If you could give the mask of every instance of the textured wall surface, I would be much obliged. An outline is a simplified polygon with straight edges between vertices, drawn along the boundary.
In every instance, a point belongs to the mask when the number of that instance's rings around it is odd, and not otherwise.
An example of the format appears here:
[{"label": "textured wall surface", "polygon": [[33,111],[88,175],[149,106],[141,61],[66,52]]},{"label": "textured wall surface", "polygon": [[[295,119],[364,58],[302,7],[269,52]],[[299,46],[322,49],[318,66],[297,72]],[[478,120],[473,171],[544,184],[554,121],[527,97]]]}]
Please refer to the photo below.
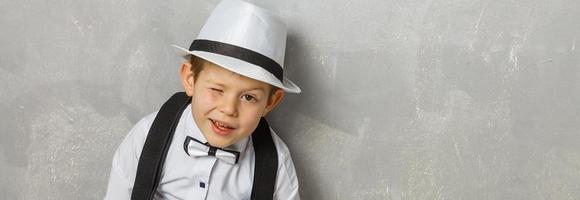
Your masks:
[{"label": "textured wall surface", "polygon": [[[301,184],[302,199],[580,199],[580,27],[580,0],[322,0],[254,0],[257,4],[279,13],[290,25],[286,64],[288,76],[301,86],[304,92],[299,95],[288,95],[282,105],[268,118],[291,149]],[[0,1],[0,199],[100,199],[104,196],[113,152],[134,123],[147,114],[156,110],[173,92],[181,90],[177,74],[179,60],[168,44],[188,45],[218,0],[159,1],[151,0],[99,1],[77,0],[46,1],[38,0]]]}]

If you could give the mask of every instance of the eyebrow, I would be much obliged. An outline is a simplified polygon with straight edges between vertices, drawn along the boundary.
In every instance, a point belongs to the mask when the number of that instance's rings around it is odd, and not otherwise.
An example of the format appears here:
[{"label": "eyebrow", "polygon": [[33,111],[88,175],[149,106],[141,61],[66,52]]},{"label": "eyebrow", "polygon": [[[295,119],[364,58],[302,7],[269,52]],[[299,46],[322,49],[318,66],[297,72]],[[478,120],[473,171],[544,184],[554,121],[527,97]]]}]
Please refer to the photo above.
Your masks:
[{"label": "eyebrow", "polygon": [[206,83],[212,84],[222,87],[227,87],[223,84],[214,82],[210,80],[205,80]]},{"label": "eyebrow", "polygon": [[[258,86],[258,87],[249,88],[247,89],[243,89],[244,92],[252,91],[256,90],[261,91],[265,93],[266,93],[266,89],[263,88]],[[219,83],[214,82],[210,80],[206,80],[205,82],[211,84],[212,84],[225,88],[227,88],[226,85]]]},{"label": "eyebrow", "polygon": [[252,91],[256,90],[261,91],[265,93],[266,91],[264,88],[260,87],[254,87],[256,88],[251,88],[244,91]]}]

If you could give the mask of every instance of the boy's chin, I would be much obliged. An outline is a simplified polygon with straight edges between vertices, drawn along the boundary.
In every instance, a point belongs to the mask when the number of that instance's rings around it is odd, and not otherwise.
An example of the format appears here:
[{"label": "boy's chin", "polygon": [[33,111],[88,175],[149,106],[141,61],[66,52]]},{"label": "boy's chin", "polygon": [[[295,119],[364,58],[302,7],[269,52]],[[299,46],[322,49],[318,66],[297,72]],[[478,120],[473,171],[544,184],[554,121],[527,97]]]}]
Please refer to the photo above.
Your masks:
[{"label": "boy's chin", "polygon": [[222,148],[226,148],[230,146],[231,146],[231,144],[217,143],[213,142],[209,142],[210,145],[214,147]]},{"label": "boy's chin", "polygon": [[228,138],[223,138],[216,134],[210,131],[210,135],[206,134],[206,139],[210,145],[215,147],[222,148],[228,147],[235,143],[236,142],[232,141]]}]

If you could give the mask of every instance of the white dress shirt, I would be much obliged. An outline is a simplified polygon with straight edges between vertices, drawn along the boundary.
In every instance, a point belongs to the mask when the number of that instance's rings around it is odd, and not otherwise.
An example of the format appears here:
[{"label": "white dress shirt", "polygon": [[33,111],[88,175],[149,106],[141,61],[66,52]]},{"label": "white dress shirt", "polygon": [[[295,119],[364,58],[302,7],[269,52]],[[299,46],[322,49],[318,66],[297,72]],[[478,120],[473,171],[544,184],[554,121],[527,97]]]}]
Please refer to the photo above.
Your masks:
[{"label": "white dress shirt", "polygon": [[[249,200],[251,195],[254,170],[254,151],[251,136],[227,148],[241,153],[237,164],[228,163],[213,156],[199,157],[189,156],[185,151],[183,146],[186,136],[190,136],[202,142],[207,142],[194,121],[191,112],[191,104],[184,111],[176,128],[164,165],[161,179],[154,199],[226,200],[235,199]],[[107,192],[105,199],[115,200],[130,199],[140,155],[148,133],[157,113],[153,113],[146,116],[135,125],[120,145],[114,155]],[[299,200],[298,183],[293,162],[292,162],[288,148],[285,144],[272,130],[273,140],[277,149],[278,157],[278,165],[276,181],[274,192],[274,200]]]}]

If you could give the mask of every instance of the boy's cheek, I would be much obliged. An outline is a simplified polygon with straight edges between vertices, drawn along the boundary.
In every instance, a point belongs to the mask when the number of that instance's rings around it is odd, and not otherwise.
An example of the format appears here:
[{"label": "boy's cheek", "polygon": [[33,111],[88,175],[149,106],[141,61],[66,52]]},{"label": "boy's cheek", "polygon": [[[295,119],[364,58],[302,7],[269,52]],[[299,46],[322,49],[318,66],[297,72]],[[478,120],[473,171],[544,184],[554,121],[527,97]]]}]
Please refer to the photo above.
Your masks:
[{"label": "boy's cheek", "polygon": [[203,93],[199,93],[199,94],[196,99],[202,104],[200,105],[206,107],[210,107],[212,106],[215,101],[216,103],[217,98],[214,98],[216,97],[210,94],[206,93],[201,92]]},{"label": "boy's cheek", "polygon": [[261,118],[261,114],[258,110],[248,113],[250,114],[244,115],[243,123],[249,130],[247,134],[248,136],[257,126]]}]

